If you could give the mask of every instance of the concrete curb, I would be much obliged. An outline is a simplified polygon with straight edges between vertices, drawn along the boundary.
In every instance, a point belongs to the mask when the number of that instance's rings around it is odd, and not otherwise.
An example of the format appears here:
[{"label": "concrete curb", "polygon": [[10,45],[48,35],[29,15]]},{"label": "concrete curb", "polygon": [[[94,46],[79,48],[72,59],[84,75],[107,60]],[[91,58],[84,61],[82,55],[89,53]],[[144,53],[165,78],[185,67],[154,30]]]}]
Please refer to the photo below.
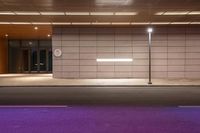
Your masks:
[{"label": "concrete curb", "polygon": [[5,85],[1,86],[0,84],[0,87],[200,87],[200,85],[20,85],[6,86],[7,85],[3,86]]}]

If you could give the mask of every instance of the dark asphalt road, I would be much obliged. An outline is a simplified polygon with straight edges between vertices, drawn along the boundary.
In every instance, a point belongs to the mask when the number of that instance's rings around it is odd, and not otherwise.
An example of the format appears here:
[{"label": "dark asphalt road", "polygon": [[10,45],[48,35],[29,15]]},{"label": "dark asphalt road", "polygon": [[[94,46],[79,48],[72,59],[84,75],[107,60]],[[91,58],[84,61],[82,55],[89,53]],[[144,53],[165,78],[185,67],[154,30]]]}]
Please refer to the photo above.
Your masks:
[{"label": "dark asphalt road", "polygon": [[170,105],[168,106],[185,105],[200,105],[200,87],[196,86],[197,87],[0,87],[0,104],[3,105],[60,105],[79,104],[77,105],[84,104],[109,104],[130,105],[145,105],[149,106],[156,105],[162,106]]}]

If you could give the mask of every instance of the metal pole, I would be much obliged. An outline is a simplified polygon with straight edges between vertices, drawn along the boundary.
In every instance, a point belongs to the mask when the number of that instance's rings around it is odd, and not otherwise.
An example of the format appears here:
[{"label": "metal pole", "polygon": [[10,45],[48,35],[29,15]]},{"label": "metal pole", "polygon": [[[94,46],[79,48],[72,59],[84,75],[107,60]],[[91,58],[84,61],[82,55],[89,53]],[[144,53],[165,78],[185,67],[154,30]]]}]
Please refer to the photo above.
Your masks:
[{"label": "metal pole", "polygon": [[148,84],[152,84],[151,77],[151,34],[153,33],[149,32],[149,38],[148,42],[149,54],[149,79]]}]

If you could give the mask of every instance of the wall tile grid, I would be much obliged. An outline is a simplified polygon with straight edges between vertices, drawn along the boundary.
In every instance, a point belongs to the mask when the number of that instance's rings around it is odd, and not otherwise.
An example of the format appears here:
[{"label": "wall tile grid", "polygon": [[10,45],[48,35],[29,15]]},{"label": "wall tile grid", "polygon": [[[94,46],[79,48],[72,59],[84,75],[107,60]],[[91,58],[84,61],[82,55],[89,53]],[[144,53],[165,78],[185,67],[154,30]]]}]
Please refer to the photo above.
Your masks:
[{"label": "wall tile grid", "polygon": [[[148,38],[145,28],[53,28],[53,49],[60,48],[62,51],[62,56],[58,58],[53,57],[53,74],[55,78],[148,78],[148,46],[147,48]],[[170,27],[162,27],[155,29],[152,38],[152,74],[153,78],[200,78],[200,28]],[[133,62],[96,62],[96,58],[133,58]]]}]

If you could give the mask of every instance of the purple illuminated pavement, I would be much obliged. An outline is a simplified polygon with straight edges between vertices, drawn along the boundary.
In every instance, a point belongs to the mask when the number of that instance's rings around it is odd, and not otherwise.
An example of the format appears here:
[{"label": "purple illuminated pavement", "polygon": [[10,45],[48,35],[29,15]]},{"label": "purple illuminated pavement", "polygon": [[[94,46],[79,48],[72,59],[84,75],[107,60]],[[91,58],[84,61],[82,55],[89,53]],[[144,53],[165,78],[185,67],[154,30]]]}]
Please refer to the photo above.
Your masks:
[{"label": "purple illuminated pavement", "polygon": [[67,107],[33,107],[35,108],[27,107],[0,107],[0,133],[200,133],[200,108],[189,108],[167,107],[141,107],[119,106],[71,106]]}]

